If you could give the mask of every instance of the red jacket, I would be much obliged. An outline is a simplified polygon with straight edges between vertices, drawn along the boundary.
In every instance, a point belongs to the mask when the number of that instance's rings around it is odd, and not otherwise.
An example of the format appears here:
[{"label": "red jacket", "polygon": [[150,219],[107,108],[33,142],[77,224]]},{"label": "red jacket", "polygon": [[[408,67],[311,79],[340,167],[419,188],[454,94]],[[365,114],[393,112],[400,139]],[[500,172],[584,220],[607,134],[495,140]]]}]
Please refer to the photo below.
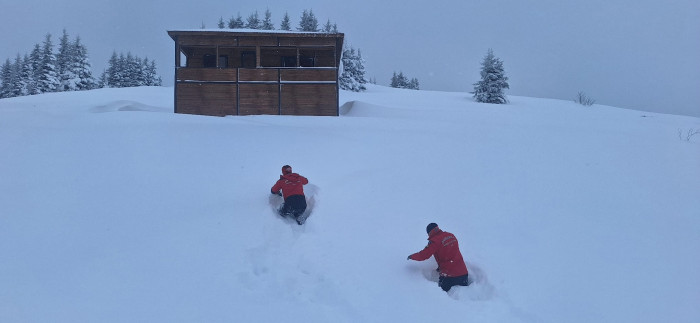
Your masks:
[{"label": "red jacket", "polygon": [[281,189],[285,200],[290,196],[295,195],[304,195],[303,186],[304,185],[308,184],[308,179],[296,173],[288,173],[290,174],[280,175],[280,178],[271,189],[272,194],[277,194]]},{"label": "red jacket", "polygon": [[410,258],[418,261],[422,261],[434,256],[437,263],[440,275],[444,276],[453,277],[462,276],[468,274],[468,270],[461,254],[456,237],[451,233],[443,231],[439,229],[434,229],[429,237],[429,243],[422,251],[412,254]]}]

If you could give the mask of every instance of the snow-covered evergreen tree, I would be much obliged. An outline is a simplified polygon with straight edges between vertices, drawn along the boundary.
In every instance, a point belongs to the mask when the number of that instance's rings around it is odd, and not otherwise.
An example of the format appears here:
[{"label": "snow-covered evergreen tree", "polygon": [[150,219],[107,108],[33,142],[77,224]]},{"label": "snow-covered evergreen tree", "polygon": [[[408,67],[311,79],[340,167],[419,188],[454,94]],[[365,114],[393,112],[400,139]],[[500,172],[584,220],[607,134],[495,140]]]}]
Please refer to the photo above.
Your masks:
[{"label": "snow-covered evergreen tree", "polygon": [[107,70],[103,70],[98,80],[97,81],[96,87],[99,88],[104,88],[108,87],[108,75]]},{"label": "snow-covered evergreen tree", "polygon": [[32,62],[30,56],[27,54],[25,54],[22,63],[21,79],[25,82],[26,93],[22,95],[28,95],[35,94],[36,88],[36,81],[34,78],[34,72]]},{"label": "snow-covered evergreen tree", "polygon": [[391,81],[390,86],[394,88],[406,88],[408,85],[408,80],[400,70],[399,74],[395,73],[394,71]]},{"label": "snow-covered evergreen tree", "polygon": [[115,51],[114,51],[108,62],[108,67],[104,72],[102,77],[105,81],[104,83],[104,87],[119,87],[121,84],[121,69],[119,57]]},{"label": "snow-covered evergreen tree", "polygon": [[331,23],[329,18],[326,23],[327,24],[324,24],[322,31],[326,33],[331,33],[333,29],[333,25]]},{"label": "snow-covered evergreen tree", "polygon": [[80,41],[80,37],[76,37],[75,41],[72,44],[74,55],[72,61],[71,68],[76,77],[74,85],[74,90],[88,90],[96,87],[95,80],[92,74],[92,70],[87,53],[87,49]]},{"label": "snow-covered evergreen tree", "polygon": [[282,30],[291,31],[290,19],[288,14],[286,11],[282,21],[280,25],[280,29]]},{"label": "snow-covered evergreen tree", "polygon": [[505,89],[509,88],[508,79],[505,75],[502,61],[494,56],[492,49],[489,49],[482,63],[481,76],[481,80],[474,84],[474,91],[472,93],[474,98],[477,102],[488,103],[503,104],[508,102],[504,90]]},{"label": "snow-covered evergreen tree", "polygon": [[23,63],[22,58],[19,53],[18,53],[11,67],[10,83],[11,92],[11,96],[15,97],[27,95],[27,86],[26,81],[22,79],[22,67]]},{"label": "snow-covered evergreen tree", "polygon": [[297,29],[300,31],[311,32],[318,32],[318,22],[312,10],[312,9],[308,11],[306,10],[303,11],[299,26]]},{"label": "snow-covered evergreen tree", "polygon": [[262,24],[260,28],[264,30],[274,30],[275,28],[271,18],[272,15],[269,9],[266,9],[265,14],[264,21],[263,19]]},{"label": "snow-covered evergreen tree", "polygon": [[246,22],[245,28],[254,29],[259,29],[261,23],[259,17],[258,11],[256,10],[255,12],[250,15],[247,19],[247,24]]},{"label": "snow-covered evergreen tree", "polygon": [[220,17],[219,21],[218,21],[217,25],[219,29],[224,29],[226,25],[225,24],[224,19],[223,21],[223,17]]},{"label": "snow-covered evergreen tree", "polygon": [[12,65],[9,57],[5,62],[0,69],[0,98],[7,98],[11,97],[11,83]]},{"label": "snow-covered evergreen tree", "polygon": [[134,56],[128,51],[125,61],[124,79],[123,80],[122,87],[136,87],[142,85],[143,81],[142,76],[142,64],[141,60],[137,57]]},{"label": "snow-covered evergreen tree", "polygon": [[39,81],[39,76],[41,72],[40,65],[41,67],[41,46],[36,43],[30,55],[30,61],[32,72],[32,78],[34,85],[34,87],[30,89],[30,95],[40,94],[40,88],[38,83]]},{"label": "snow-covered evergreen tree", "polygon": [[242,16],[238,13],[236,18],[231,17],[228,23],[228,28],[231,29],[239,29],[244,27],[245,26]]},{"label": "snow-covered evergreen tree", "polygon": [[74,70],[73,61],[75,58],[74,48],[65,29],[59,43],[58,52],[56,56],[56,62],[57,72],[60,84],[60,85],[57,91],[72,91],[76,89],[77,77]]},{"label": "snow-covered evergreen tree", "polygon": [[365,91],[367,81],[365,78],[365,74],[364,61],[361,56],[361,52],[358,48],[357,53],[354,48],[350,47],[350,49],[345,49],[343,52],[342,62],[343,66],[343,70],[339,78],[339,86],[341,89],[356,92]]},{"label": "snow-covered evergreen tree", "polygon": [[150,61],[150,64],[146,58],[144,61],[144,74],[145,84],[143,85],[150,86],[162,86],[162,81],[161,77],[157,74],[157,70],[156,66],[155,61]]},{"label": "snow-covered evergreen tree", "polygon": [[53,45],[51,39],[51,34],[47,34],[43,43],[41,51],[40,63],[37,80],[37,84],[38,92],[41,93],[55,92],[59,89],[60,83],[59,77],[56,68],[56,58],[53,52]]},{"label": "snow-covered evergreen tree", "polygon": [[412,78],[409,82],[407,88],[410,89],[415,90],[419,90],[419,83],[417,78]]}]

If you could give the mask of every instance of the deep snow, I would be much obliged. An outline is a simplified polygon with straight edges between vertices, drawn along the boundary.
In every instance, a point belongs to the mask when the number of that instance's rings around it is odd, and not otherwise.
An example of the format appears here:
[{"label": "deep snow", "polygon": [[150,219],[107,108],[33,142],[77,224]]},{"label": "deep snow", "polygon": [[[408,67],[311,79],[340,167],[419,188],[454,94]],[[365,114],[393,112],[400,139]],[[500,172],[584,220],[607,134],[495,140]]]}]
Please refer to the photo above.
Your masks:
[{"label": "deep snow", "polygon": [[[414,91],[372,86],[364,93],[341,92],[342,116],[334,117],[252,116],[222,118],[172,114],[172,88],[152,87],[49,94],[0,100],[0,322],[689,322],[700,322],[700,135],[683,141],[677,133],[700,128],[700,118],[658,114],[597,105],[588,108],[568,101],[515,97],[506,105],[477,104],[468,93]],[[475,284],[444,293],[430,279],[436,263],[407,261],[406,256],[423,248],[426,242],[425,226],[433,221],[457,236]],[[303,227],[276,217],[269,203],[269,191],[284,164],[310,179],[307,192],[315,198],[314,212]]]}]

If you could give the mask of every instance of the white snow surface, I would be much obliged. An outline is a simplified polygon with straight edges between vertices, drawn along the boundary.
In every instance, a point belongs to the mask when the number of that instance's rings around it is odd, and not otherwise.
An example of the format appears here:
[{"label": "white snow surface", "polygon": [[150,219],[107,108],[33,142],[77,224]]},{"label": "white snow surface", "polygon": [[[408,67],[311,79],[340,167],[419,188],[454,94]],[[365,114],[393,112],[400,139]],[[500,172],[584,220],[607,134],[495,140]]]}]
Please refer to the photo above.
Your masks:
[{"label": "white snow surface", "polygon": [[[509,105],[476,104],[469,94],[403,90],[370,85],[364,93],[341,92],[341,117],[267,116],[213,117],[173,114],[173,88],[148,87],[48,94],[0,100],[0,322],[700,322],[700,134],[685,140],[678,133],[700,128],[700,118],[660,114],[596,105],[587,108],[574,102],[511,96]],[[425,226],[432,221],[457,236],[474,284],[444,292],[432,281],[435,259],[419,262],[406,260],[407,256],[426,245]],[[271,188],[285,163],[310,180],[305,190],[316,202],[304,227],[278,217],[268,202]]]}]

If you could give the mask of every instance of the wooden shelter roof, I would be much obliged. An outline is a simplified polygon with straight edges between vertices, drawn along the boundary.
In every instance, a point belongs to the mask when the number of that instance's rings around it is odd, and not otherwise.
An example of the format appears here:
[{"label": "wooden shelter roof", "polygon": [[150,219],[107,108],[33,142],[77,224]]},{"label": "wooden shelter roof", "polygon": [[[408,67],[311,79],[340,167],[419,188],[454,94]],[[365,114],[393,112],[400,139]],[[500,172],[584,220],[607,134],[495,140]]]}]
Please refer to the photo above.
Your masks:
[{"label": "wooden shelter roof", "polygon": [[243,36],[274,37],[305,38],[344,38],[344,33],[338,33],[312,32],[273,30],[243,29],[192,29],[188,30],[171,30],[167,32],[172,39],[175,40],[177,36],[190,36],[194,35],[201,36],[217,36],[230,37]]}]

